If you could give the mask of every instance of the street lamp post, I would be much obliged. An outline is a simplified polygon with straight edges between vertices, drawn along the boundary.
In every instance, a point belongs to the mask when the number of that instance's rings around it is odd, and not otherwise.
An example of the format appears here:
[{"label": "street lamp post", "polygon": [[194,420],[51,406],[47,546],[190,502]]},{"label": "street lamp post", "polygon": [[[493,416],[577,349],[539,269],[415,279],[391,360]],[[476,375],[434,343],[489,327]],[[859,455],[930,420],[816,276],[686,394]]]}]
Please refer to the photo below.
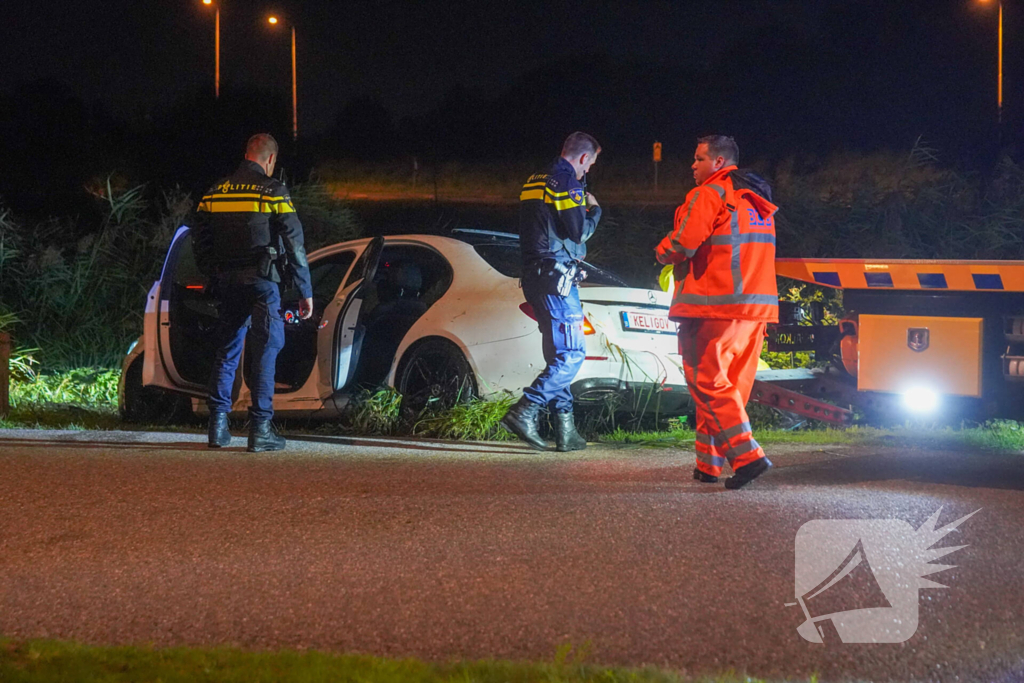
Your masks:
[{"label": "street lamp post", "polygon": [[[292,132],[293,140],[297,140],[298,125],[297,122],[297,71],[296,48],[296,30],[294,24],[291,25],[291,57],[292,79],[292,106],[293,121]],[[276,25],[279,21],[276,16],[270,16],[267,21],[272,25]]]},{"label": "street lamp post", "polygon": [[[219,5],[215,7],[215,98],[219,100],[220,78],[220,12]],[[213,0],[203,0],[203,4],[208,5],[213,5]]]},{"label": "street lamp post", "polygon": [[998,34],[998,92],[997,96],[998,100],[998,122],[1001,126],[1003,122],[1003,6],[1000,0],[999,5]]},{"label": "street lamp post", "polygon": [[[997,101],[998,123],[1001,125],[1003,121],[1003,5],[1002,0],[998,1],[998,68]],[[979,0],[984,3],[988,3],[990,0]]]}]

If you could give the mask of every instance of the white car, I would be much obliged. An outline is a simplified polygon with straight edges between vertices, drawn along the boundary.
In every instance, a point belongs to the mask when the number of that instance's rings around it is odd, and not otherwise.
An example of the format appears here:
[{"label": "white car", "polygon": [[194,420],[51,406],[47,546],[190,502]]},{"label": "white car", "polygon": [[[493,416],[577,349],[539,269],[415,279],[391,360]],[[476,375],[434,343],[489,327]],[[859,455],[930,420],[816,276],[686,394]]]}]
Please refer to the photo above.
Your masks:
[{"label": "white car", "polygon": [[[309,255],[315,314],[306,322],[293,315],[300,295],[294,290],[281,292],[286,316],[286,343],[277,360],[274,410],[280,415],[330,417],[343,410],[359,388],[386,385],[401,391],[404,405],[418,410],[428,405],[450,405],[461,399],[521,392],[544,367],[540,332],[519,286],[520,260],[517,234],[457,229],[451,236],[407,235],[355,240],[319,249]],[[218,315],[217,300],[195,265],[189,228],[179,228],[172,242],[159,280],[150,287],[146,306],[144,332],[124,360],[120,396],[121,412],[127,419],[155,420],[192,408],[202,412],[215,349],[213,335]],[[629,402],[649,401],[649,408],[664,414],[684,413],[689,404],[673,323],[668,320],[669,293],[630,287],[609,272],[587,265],[589,275],[579,290],[585,316],[586,359],[571,389],[579,405],[604,401],[610,395],[621,395]],[[250,402],[245,355],[236,383],[234,411],[244,411]]]}]

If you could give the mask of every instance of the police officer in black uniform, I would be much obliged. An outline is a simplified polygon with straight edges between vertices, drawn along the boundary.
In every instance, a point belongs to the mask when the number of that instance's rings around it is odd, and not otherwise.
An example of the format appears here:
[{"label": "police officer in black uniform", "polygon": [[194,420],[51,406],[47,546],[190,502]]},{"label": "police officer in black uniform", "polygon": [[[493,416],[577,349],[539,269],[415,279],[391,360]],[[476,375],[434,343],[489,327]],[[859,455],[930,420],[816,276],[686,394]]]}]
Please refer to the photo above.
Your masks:
[{"label": "police officer in black uniform", "polygon": [[575,131],[565,140],[561,155],[544,171],[530,177],[521,191],[520,244],[523,265],[522,286],[526,300],[532,307],[539,324],[546,367],[503,418],[502,423],[533,448],[544,450],[548,446],[538,433],[538,421],[541,410],[546,406],[555,416],[556,447],[559,452],[584,449],[587,442],[576,432],[573,416],[573,398],[569,388],[585,359],[583,315],[576,284],[586,276],[580,265],[586,254],[586,242],[594,234],[602,211],[594,197],[586,191],[581,181],[600,153],[600,145],[591,135]]},{"label": "police officer in black uniform", "polygon": [[244,161],[232,175],[217,182],[199,203],[193,234],[194,251],[199,269],[210,277],[214,295],[219,298],[218,349],[209,386],[209,448],[219,448],[230,444],[227,416],[231,409],[233,384],[247,332],[249,336],[248,354],[252,359],[250,382],[251,398],[248,447],[249,452],[275,451],[285,448],[285,439],[276,433],[272,424],[276,358],[285,341],[279,284],[284,276],[291,279],[300,293],[299,316],[305,320],[312,316],[312,293],[302,228],[285,184],[271,177],[278,157],[278,144],[270,134],[256,134],[248,140]]}]

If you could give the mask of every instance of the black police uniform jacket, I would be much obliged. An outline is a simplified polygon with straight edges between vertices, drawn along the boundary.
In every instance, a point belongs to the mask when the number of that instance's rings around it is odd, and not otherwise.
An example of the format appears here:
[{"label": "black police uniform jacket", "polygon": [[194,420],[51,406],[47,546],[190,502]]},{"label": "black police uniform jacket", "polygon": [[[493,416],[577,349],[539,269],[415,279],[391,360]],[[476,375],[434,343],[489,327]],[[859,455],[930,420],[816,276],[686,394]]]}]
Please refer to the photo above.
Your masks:
[{"label": "black police uniform jacket", "polygon": [[304,299],[312,296],[310,277],[304,244],[303,230],[286,186],[281,182],[266,175],[258,164],[245,159],[233,174],[217,182],[202,199],[197,209],[197,216],[193,230],[193,242],[197,265],[204,274],[232,276],[242,279],[260,277],[275,282],[282,282],[282,265],[286,256],[289,275]]},{"label": "black police uniform jacket", "polygon": [[585,192],[570,163],[560,156],[543,172],[531,176],[523,187],[520,197],[520,247],[524,264],[531,265],[543,259],[554,259],[563,263],[574,260],[584,260],[586,253],[585,242],[593,235],[601,215],[600,206],[586,207]]}]

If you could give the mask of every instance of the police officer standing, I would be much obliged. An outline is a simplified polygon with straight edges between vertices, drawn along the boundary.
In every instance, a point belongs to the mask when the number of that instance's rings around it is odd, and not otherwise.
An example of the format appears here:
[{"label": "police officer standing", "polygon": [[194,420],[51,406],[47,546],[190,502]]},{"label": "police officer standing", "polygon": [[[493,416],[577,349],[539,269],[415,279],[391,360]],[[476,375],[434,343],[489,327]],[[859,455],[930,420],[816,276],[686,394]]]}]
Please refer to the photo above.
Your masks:
[{"label": "police officer standing", "polygon": [[548,446],[538,433],[538,421],[541,409],[547,407],[555,415],[556,449],[563,452],[584,449],[587,442],[576,432],[573,416],[573,398],[569,388],[585,359],[583,315],[576,284],[586,276],[580,264],[586,253],[585,243],[593,236],[602,211],[594,197],[586,191],[582,181],[602,149],[595,138],[583,132],[574,132],[565,140],[561,155],[544,171],[530,177],[521,191],[520,228],[520,245],[523,264],[522,285],[526,301],[531,305],[539,325],[546,367],[501,420],[504,425],[533,448],[543,451]]},{"label": "police officer standing", "polygon": [[253,359],[249,381],[250,393],[248,452],[276,451],[285,448],[285,439],[276,433],[272,424],[276,358],[285,341],[279,284],[283,276],[292,279],[300,294],[299,315],[304,320],[312,316],[312,293],[302,228],[285,184],[271,177],[278,157],[278,144],[270,134],[256,134],[249,139],[244,160],[233,174],[217,182],[200,202],[193,232],[194,249],[199,270],[211,277],[213,290],[220,302],[216,357],[209,387],[209,447],[218,448],[231,444],[227,417],[232,405],[232,389],[247,332],[249,336],[248,355]]}]

